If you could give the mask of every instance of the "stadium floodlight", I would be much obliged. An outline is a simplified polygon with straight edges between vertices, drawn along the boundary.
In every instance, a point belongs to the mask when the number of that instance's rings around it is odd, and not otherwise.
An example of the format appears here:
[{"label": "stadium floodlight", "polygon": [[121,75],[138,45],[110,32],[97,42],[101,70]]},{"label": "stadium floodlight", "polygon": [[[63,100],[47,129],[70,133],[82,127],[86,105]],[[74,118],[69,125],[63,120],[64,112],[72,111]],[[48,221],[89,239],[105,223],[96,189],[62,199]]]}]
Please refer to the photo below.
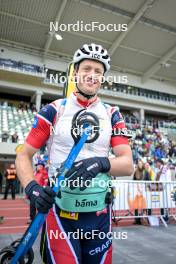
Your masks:
[{"label": "stadium floodlight", "polygon": [[63,39],[61,35],[59,34],[55,34],[56,39],[58,40],[62,40]]}]

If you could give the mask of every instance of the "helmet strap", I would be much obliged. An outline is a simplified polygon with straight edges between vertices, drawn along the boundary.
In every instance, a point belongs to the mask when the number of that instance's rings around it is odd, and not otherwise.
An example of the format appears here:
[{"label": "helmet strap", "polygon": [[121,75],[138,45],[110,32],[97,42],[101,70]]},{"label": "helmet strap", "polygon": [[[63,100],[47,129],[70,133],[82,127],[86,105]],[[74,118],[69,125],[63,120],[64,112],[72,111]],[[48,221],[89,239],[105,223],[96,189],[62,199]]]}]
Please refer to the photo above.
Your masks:
[{"label": "helmet strap", "polygon": [[78,92],[75,92],[81,94],[83,96],[87,99],[90,99],[92,98],[97,94],[89,95],[81,91],[80,88],[79,89],[77,83],[76,86],[78,90]]}]

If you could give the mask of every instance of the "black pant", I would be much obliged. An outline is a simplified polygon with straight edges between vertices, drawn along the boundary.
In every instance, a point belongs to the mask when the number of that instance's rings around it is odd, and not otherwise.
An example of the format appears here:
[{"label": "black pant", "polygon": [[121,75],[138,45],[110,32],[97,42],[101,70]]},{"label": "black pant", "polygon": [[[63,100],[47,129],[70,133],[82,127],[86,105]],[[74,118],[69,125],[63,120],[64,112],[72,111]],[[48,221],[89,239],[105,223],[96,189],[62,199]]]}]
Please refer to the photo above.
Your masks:
[{"label": "black pant", "polygon": [[[143,212],[147,212],[145,213],[150,216],[151,214],[151,209],[143,209]],[[139,218],[135,218],[135,223],[137,224],[141,224],[141,219]],[[135,209],[134,213],[135,211],[135,216],[139,216],[138,209]]]},{"label": "black pant", "polygon": [[[141,223],[141,219],[138,217],[135,218],[135,223],[140,225]],[[138,209],[135,209],[134,213],[135,211],[135,216],[139,216]]]},{"label": "black pant", "polygon": [[0,193],[2,193],[2,180],[0,180]]},{"label": "black pant", "polygon": [[16,184],[16,180],[7,180],[6,183],[5,191],[4,195],[4,199],[7,199],[8,194],[9,190],[10,188],[11,190],[12,199],[15,199],[15,194]]},{"label": "black pant", "polygon": [[168,210],[163,208],[160,209],[161,214],[166,222],[169,220],[168,214]]}]

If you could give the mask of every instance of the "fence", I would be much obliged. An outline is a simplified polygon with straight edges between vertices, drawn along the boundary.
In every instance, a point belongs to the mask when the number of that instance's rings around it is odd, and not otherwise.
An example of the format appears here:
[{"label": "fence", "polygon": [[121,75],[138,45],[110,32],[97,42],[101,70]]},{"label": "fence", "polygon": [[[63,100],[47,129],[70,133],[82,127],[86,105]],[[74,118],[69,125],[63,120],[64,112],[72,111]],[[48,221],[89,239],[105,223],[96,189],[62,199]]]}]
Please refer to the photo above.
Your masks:
[{"label": "fence", "polygon": [[117,180],[113,180],[112,183],[114,190],[115,199],[114,200],[113,209],[115,213],[115,219],[124,219],[133,217],[145,217],[149,218],[151,216],[155,216],[161,219],[165,226],[167,226],[163,216],[173,217],[176,221],[176,204],[171,198],[171,193],[176,191],[176,182],[174,181],[167,182],[167,181],[160,182],[156,181],[143,181]]}]

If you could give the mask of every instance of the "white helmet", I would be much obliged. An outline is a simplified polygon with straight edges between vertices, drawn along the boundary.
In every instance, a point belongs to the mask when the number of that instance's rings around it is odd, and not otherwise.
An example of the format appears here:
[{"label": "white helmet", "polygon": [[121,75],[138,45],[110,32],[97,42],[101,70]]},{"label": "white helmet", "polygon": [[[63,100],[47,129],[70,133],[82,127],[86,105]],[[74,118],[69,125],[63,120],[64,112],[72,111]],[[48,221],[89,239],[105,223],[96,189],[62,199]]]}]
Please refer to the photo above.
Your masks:
[{"label": "white helmet", "polygon": [[91,59],[99,61],[103,64],[105,68],[105,72],[109,70],[110,68],[110,58],[106,49],[104,49],[101,45],[97,45],[97,44],[92,43],[90,44],[84,44],[81,48],[76,51],[73,58],[73,62],[74,64],[79,62],[84,59]]}]

